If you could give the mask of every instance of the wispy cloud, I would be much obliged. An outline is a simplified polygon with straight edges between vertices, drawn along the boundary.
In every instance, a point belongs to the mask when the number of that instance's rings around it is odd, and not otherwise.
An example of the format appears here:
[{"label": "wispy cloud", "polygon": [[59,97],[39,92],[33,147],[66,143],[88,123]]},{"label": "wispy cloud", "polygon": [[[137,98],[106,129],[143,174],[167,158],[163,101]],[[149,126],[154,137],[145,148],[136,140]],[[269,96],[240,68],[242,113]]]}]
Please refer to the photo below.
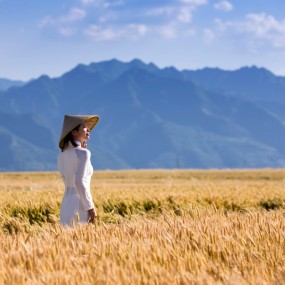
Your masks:
[{"label": "wispy cloud", "polygon": [[179,21],[183,23],[190,23],[192,19],[193,8],[189,7],[183,7],[179,9],[178,15],[177,17],[178,21]]},{"label": "wispy cloud", "polygon": [[71,24],[82,20],[86,17],[86,13],[85,10],[77,8],[73,8],[69,10],[69,12],[65,15],[60,16],[62,17],[54,18],[50,16],[47,16],[40,21],[39,26],[40,28],[44,28],[50,26],[55,26],[63,24]]},{"label": "wispy cloud", "polygon": [[160,7],[157,7],[149,9],[145,14],[147,16],[159,16],[164,15],[169,16],[174,14],[176,10],[174,7],[170,6],[164,6]]},{"label": "wispy cloud", "polygon": [[193,13],[197,8],[197,6],[204,5],[208,3],[208,0],[178,0],[178,2],[174,5],[170,5],[151,8],[144,14],[147,16],[152,16],[156,17],[161,16],[167,17],[169,18],[171,22],[176,21],[183,23],[187,23],[191,22]]},{"label": "wispy cloud", "polygon": [[78,0],[84,5],[92,5],[97,7],[101,7],[108,8],[114,6],[118,6],[126,4],[124,0],[114,0],[110,1],[104,0]]},{"label": "wispy cloud", "polygon": [[70,37],[72,36],[76,33],[75,29],[68,27],[61,27],[58,29],[58,33],[64,37]]},{"label": "wispy cloud", "polygon": [[56,33],[65,37],[82,34],[96,41],[109,41],[122,38],[127,39],[137,39],[148,34],[154,35],[166,39],[173,39],[179,36],[192,36],[196,31],[193,27],[189,25],[192,21],[194,13],[198,10],[200,6],[208,4],[208,0],[176,0],[170,4],[165,6],[156,6],[153,4],[142,8],[138,6],[132,10],[133,6],[126,6],[122,8],[127,2],[123,0],[116,0],[112,1],[102,0],[77,0],[81,7],[74,7],[65,14],[57,17],[48,16],[42,19],[39,25],[42,29],[46,28],[53,29]]},{"label": "wispy cloud", "polygon": [[85,4],[89,4],[95,2],[95,0],[80,0],[81,3]]},{"label": "wispy cloud", "polygon": [[54,25],[56,21],[51,17],[49,16],[44,17],[42,20],[41,20],[39,24],[39,28],[44,28],[49,26],[53,26]]},{"label": "wispy cloud", "polygon": [[146,25],[130,24],[128,24],[128,25],[120,27],[104,27],[97,25],[92,25],[87,28],[84,30],[84,34],[90,38],[96,41],[111,41],[122,38],[129,38],[134,40],[143,36],[147,33],[148,29]]},{"label": "wispy cloud", "polygon": [[71,23],[79,21],[85,18],[86,14],[85,10],[77,8],[72,8],[67,15],[65,15],[59,18],[58,21],[64,23]]},{"label": "wispy cloud", "polygon": [[229,30],[239,34],[240,35],[246,35],[250,36],[250,42],[252,46],[254,41],[258,41],[258,44],[254,45],[260,47],[269,46],[277,48],[285,47],[285,19],[279,21],[274,17],[265,13],[256,14],[252,13],[253,14],[247,14],[243,20],[244,21],[223,21],[219,19],[215,20],[217,30],[221,33],[224,33]]},{"label": "wispy cloud", "polygon": [[183,6],[168,6],[156,7],[149,10],[144,14],[148,17],[156,17],[156,19],[159,17],[163,17],[159,20],[163,21],[168,19],[171,22],[177,21],[183,23],[187,23],[191,22],[192,16],[192,14],[195,9],[195,7],[182,5]]},{"label": "wispy cloud", "polygon": [[214,3],[214,7],[216,10],[229,11],[233,10],[233,6],[230,2],[225,0],[222,0],[220,1],[215,4]]},{"label": "wispy cloud", "polygon": [[285,18],[281,21],[276,20],[273,16],[263,13],[260,14],[248,14],[246,17],[246,22],[240,26],[241,31],[243,31],[251,33],[258,39],[266,40],[268,43],[272,43],[274,47],[285,47]]},{"label": "wispy cloud", "polygon": [[188,4],[196,6],[201,5],[207,4],[208,2],[208,0],[181,0],[179,1],[185,4]]},{"label": "wispy cloud", "polygon": [[158,34],[164,38],[167,39],[173,39],[177,37],[177,31],[175,23],[169,23],[169,24],[161,26],[156,29]]}]

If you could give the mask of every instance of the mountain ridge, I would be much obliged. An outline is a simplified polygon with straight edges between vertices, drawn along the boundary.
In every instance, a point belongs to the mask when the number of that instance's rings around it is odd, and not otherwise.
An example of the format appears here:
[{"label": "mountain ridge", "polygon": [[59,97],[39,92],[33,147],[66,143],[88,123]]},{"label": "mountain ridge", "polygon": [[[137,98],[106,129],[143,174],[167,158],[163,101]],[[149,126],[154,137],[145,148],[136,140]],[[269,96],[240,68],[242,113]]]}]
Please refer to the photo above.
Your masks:
[{"label": "mountain ridge", "polygon": [[[100,122],[92,133],[92,140],[89,144],[95,169],[154,168],[208,168],[283,167],[285,163],[285,150],[282,143],[285,139],[285,117],[282,112],[284,82],[285,78],[275,75],[264,68],[244,67],[235,71],[229,71],[208,68],[196,71],[184,70],[180,71],[174,67],[159,68],[153,63],[146,64],[138,58],[126,63],[114,59],[87,65],[79,64],[59,77],[53,78],[43,75],[23,85],[0,92],[0,131],[3,137],[2,150],[0,154],[0,171],[45,170],[56,169],[57,143],[64,114],[99,114]],[[8,161],[7,153],[11,153],[13,160]]]}]

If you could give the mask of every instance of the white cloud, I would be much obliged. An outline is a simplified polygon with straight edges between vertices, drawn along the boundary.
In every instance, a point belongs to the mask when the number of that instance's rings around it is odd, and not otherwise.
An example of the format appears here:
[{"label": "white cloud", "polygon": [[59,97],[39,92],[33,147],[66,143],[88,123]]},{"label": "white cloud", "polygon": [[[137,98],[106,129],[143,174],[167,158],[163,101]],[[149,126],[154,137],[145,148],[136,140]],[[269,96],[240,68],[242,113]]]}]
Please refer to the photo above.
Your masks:
[{"label": "white cloud", "polygon": [[46,16],[45,18],[41,20],[39,24],[39,28],[44,28],[48,26],[51,26],[55,24],[55,20],[51,17],[50,16]]},{"label": "white cloud", "polygon": [[201,5],[207,4],[208,2],[208,0],[180,0],[182,3],[196,6]]},{"label": "white cloud", "polygon": [[225,0],[222,0],[220,1],[214,5],[214,7],[216,10],[229,11],[233,10],[233,6],[230,2]]},{"label": "white cloud", "polygon": [[176,38],[177,34],[177,30],[176,29],[175,24],[171,23],[163,26],[158,27],[157,32],[158,30],[158,32],[163,38],[167,39],[171,39]]},{"label": "white cloud", "polygon": [[233,22],[229,21],[223,21],[217,18],[214,20],[215,28],[219,33],[223,33],[226,32],[227,29],[229,29],[233,28],[234,25]]},{"label": "white cloud", "polygon": [[131,24],[127,25],[127,33],[131,38],[135,39],[143,36],[147,33],[148,29],[146,25],[142,24]]},{"label": "white cloud", "polygon": [[58,30],[59,34],[65,37],[70,37],[74,35],[75,34],[75,30],[69,27],[60,27]]},{"label": "white cloud", "polygon": [[106,41],[113,40],[121,36],[121,32],[112,28],[101,28],[100,26],[94,25],[89,26],[84,32],[86,35],[93,39],[97,41]]},{"label": "white cloud", "polygon": [[115,13],[109,12],[111,13],[106,13],[98,18],[98,22],[102,24],[102,23],[106,23],[110,21],[115,20],[117,17]]},{"label": "white cloud", "polygon": [[146,12],[146,16],[157,17],[161,16],[165,16],[169,18],[171,18],[172,21],[176,20],[183,23],[187,23],[191,22],[192,17],[192,13],[195,9],[195,8],[191,6],[175,7],[166,6],[162,7],[157,7]]},{"label": "white cloud", "polygon": [[246,17],[245,29],[253,31],[257,36],[261,36],[268,33],[269,32],[281,33],[285,33],[285,19],[282,21],[277,21],[274,17],[270,15],[266,15],[265,13],[260,13],[262,14],[248,14]]},{"label": "white cloud", "polygon": [[143,36],[147,33],[148,29],[147,26],[140,24],[141,25],[135,24],[131,24],[121,27],[109,27],[105,28],[97,25],[92,25],[87,28],[84,32],[85,35],[96,41],[110,41],[115,40],[121,38],[137,39]]},{"label": "white cloud", "polygon": [[167,6],[163,6],[165,7],[158,7],[151,9],[150,10],[146,12],[146,16],[155,16],[168,15],[166,16],[173,15],[175,11],[175,9],[173,7]]},{"label": "white cloud", "polygon": [[85,4],[89,4],[94,2],[96,0],[80,0],[81,3]]},{"label": "white cloud", "polygon": [[110,7],[117,6],[125,4],[125,1],[123,0],[114,0],[110,1],[104,0],[78,0],[84,5],[90,5],[98,7],[108,8]]},{"label": "white cloud", "polygon": [[[169,5],[153,8],[149,10],[136,10],[132,11],[128,10],[116,9],[115,6],[125,4],[126,0],[77,0],[83,4],[79,7],[74,7],[66,12],[65,14],[58,17],[47,17],[42,20],[40,24],[40,28],[48,28],[65,37],[83,34],[97,41],[109,41],[122,38],[129,39],[137,39],[147,34],[151,34],[161,38],[170,39],[176,38],[179,36],[193,36],[194,33],[189,24],[192,20],[193,13],[198,9],[198,5],[208,4],[208,0],[175,0],[180,3],[177,5]],[[129,15],[137,20],[129,22],[128,20]],[[151,19],[146,17],[154,17]]]},{"label": "white cloud", "polygon": [[191,22],[192,18],[192,15],[193,9],[189,7],[182,7],[179,11],[177,19],[181,22],[186,23],[187,23]]},{"label": "white cloud", "polygon": [[104,7],[106,8],[111,7],[120,6],[125,4],[125,1],[121,0],[114,1],[114,0],[110,2],[102,0],[104,1],[101,2],[104,2]]},{"label": "white cloud", "polygon": [[191,22],[192,20],[193,13],[197,10],[197,6],[204,5],[208,3],[208,0],[180,0],[181,6],[175,9],[176,20],[181,23],[185,23],[186,24]]},{"label": "white cloud", "polygon": [[[173,25],[174,22],[178,23],[182,23],[186,24],[191,22],[192,18],[192,16],[196,8],[196,7],[193,6],[183,5],[179,7],[164,6],[162,7],[157,7],[146,12],[145,16],[157,17],[161,16],[165,16],[171,23],[166,25],[170,26]],[[163,18],[159,20],[163,21]],[[173,27],[170,29],[173,30]]]},{"label": "white cloud", "polygon": [[[224,22],[218,19],[215,20],[216,28],[220,33],[224,33],[228,30],[233,31],[240,35],[246,35],[250,36],[250,45],[253,46],[258,47],[266,45],[276,47],[276,48],[285,47],[285,19],[279,21],[272,16],[264,13],[256,14],[247,14],[243,21],[230,21]],[[254,44],[254,41],[259,41],[258,43]]]},{"label": "white cloud", "polygon": [[74,22],[79,21],[85,18],[86,14],[85,10],[77,8],[74,8],[70,10],[68,14],[63,16],[59,18],[59,22],[70,22],[70,23]]},{"label": "white cloud", "polygon": [[[39,24],[39,28],[43,28],[51,26],[58,26],[58,29],[63,29],[67,30],[68,29],[67,27],[63,28],[62,25],[66,25],[83,20],[86,16],[86,12],[84,10],[76,8],[72,8],[69,12],[69,13],[65,15],[58,18],[53,18],[49,16],[47,16],[41,20]],[[59,33],[62,34],[66,34],[64,33]]]},{"label": "white cloud", "polygon": [[272,43],[274,47],[285,47],[285,18],[281,21],[276,20],[273,16],[264,14],[266,13],[262,13],[260,14],[247,14],[245,23],[240,25],[240,30],[251,33],[258,39],[266,40]]}]

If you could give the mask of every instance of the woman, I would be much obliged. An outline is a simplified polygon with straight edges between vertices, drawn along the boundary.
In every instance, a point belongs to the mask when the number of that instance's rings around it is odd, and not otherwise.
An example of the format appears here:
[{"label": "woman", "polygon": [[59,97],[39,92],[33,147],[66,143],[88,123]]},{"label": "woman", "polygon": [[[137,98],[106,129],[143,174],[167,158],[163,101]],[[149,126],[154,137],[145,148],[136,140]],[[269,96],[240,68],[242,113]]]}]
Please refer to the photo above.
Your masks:
[{"label": "woman", "polygon": [[60,210],[60,223],[63,225],[71,225],[79,223],[93,223],[97,216],[90,190],[90,183],[93,170],[90,159],[91,155],[90,151],[86,148],[87,144],[86,143],[90,138],[90,131],[94,128],[100,118],[95,115],[90,116],[74,115],[65,115],[61,135],[59,142],[59,146],[62,152],[58,155],[58,167],[65,185],[65,191]]}]

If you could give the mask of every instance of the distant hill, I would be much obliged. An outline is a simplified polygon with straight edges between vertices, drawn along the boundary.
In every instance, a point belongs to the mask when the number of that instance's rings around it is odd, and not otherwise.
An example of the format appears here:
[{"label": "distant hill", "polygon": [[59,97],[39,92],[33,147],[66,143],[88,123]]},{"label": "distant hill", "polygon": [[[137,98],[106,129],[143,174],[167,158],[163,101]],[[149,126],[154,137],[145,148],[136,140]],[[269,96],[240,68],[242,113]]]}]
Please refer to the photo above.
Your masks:
[{"label": "distant hill", "polygon": [[9,89],[11,87],[23,86],[25,83],[21,81],[5,79],[4,78],[0,78],[0,91],[5,91]]},{"label": "distant hill", "polygon": [[250,67],[244,67],[238,70],[232,71],[227,71],[216,68],[206,68],[195,71],[190,71],[186,70],[181,72],[185,77],[194,80],[194,82],[205,88],[212,91],[221,92],[229,95],[241,97],[252,100],[269,101],[285,103],[285,77],[276,76],[264,68],[258,68],[255,66]]},{"label": "distant hill", "polygon": [[263,68],[245,67],[235,71],[226,71],[218,69],[206,69],[194,71],[186,70],[180,71],[173,67],[160,69],[154,63],[146,64],[138,59],[125,63],[112,58],[112,60],[86,65],[80,64],[58,78],[49,78],[46,74],[19,87],[0,92],[0,130],[1,136],[0,171],[21,170],[47,170],[56,169],[57,144],[64,114],[98,114],[101,120],[92,133],[92,140],[89,144],[95,169],[154,168],[242,168],[285,167],[285,150],[284,146],[285,136],[284,95],[285,87],[284,78],[273,74]]},{"label": "distant hill", "polygon": [[50,130],[46,128],[39,122],[37,118],[32,115],[4,113],[0,111],[0,132],[1,136],[0,145],[0,171],[11,171],[20,170],[24,171],[41,169],[39,170],[49,170],[54,169],[54,158],[57,153],[54,148],[54,142],[53,142]]}]

